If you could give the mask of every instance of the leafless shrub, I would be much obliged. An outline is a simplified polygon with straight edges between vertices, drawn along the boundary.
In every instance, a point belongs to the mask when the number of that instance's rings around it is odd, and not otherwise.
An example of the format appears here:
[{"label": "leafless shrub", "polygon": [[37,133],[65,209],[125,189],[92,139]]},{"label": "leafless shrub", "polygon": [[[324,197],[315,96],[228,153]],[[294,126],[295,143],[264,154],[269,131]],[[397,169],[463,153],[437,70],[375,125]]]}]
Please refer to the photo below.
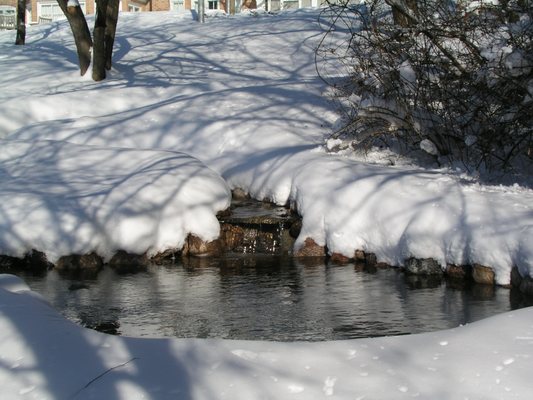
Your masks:
[{"label": "leafless shrub", "polygon": [[346,122],[336,135],[350,135],[360,146],[371,145],[378,140],[389,140],[393,137],[409,148],[420,148],[434,154],[439,161],[455,162],[459,160],[472,169],[491,171],[516,168],[530,168],[533,163],[533,14],[530,0],[508,0],[495,7],[489,7],[480,2],[457,3],[441,0],[372,0],[364,4],[330,4],[320,16],[326,32],[317,51],[317,69],[323,79],[332,85],[343,99]]}]

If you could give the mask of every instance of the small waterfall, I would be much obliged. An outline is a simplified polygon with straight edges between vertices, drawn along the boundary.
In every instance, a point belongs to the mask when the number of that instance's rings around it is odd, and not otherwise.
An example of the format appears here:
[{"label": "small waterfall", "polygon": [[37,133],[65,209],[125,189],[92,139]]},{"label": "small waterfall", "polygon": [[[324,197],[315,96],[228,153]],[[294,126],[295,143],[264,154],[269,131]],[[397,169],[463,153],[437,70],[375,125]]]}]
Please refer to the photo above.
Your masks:
[{"label": "small waterfall", "polygon": [[295,240],[290,231],[291,226],[299,221],[299,217],[286,208],[269,203],[248,199],[234,199],[229,213],[220,217],[222,235],[227,251],[232,253],[251,254],[286,255],[291,252]]}]

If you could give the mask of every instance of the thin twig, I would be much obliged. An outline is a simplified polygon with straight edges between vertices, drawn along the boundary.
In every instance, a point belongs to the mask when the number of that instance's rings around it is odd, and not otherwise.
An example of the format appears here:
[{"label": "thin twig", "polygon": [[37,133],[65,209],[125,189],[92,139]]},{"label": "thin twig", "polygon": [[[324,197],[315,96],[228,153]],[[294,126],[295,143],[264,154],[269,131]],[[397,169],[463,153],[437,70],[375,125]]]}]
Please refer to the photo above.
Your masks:
[{"label": "thin twig", "polygon": [[80,389],[70,397],[73,399],[78,396],[81,392],[87,388],[93,383],[108,373],[116,369],[124,366],[128,364],[133,361],[138,359],[136,356],[128,361],[110,368],[106,370],[102,373],[87,383],[84,387]]}]

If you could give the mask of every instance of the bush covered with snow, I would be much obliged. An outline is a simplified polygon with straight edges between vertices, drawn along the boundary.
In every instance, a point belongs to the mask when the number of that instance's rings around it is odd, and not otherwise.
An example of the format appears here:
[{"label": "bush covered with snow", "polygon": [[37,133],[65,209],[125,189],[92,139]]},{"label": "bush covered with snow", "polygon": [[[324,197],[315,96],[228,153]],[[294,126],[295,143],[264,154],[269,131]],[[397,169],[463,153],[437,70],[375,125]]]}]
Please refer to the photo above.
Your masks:
[{"label": "bush covered with snow", "polygon": [[[406,150],[421,149],[430,153],[440,162],[461,161],[472,170],[493,171],[512,168],[521,171],[533,165],[533,9],[529,1],[510,0],[497,7],[480,3],[475,9],[462,3],[443,1],[416,2],[400,0],[371,0],[362,5],[332,5],[323,12],[322,19],[328,30],[317,52],[318,68],[323,78],[338,89],[347,116],[338,133],[354,137],[359,145],[374,145],[378,139],[390,144],[391,136],[401,142]],[[338,83],[342,75],[349,76],[348,82]],[[339,47],[338,35],[344,35],[345,39]]]}]

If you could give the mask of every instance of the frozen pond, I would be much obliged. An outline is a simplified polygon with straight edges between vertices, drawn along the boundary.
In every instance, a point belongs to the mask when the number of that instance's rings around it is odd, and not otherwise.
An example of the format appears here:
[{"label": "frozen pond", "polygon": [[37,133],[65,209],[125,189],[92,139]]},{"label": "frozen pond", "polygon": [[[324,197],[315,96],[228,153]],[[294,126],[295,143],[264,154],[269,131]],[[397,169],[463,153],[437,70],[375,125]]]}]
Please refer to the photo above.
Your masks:
[{"label": "frozen pond", "polygon": [[317,261],[305,263],[273,256],[236,257],[221,259],[193,259],[185,265],[180,262],[173,265],[153,266],[142,272],[119,275],[107,267],[96,276],[86,278],[62,276],[53,270],[43,277],[23,276],[32,288],[43,295],[62,313],[70,319],[85,326],[123,335],[142,337],[183,337],[270,340],[285,341],[301,340],[318,341],[416,333],[450,328],[512,309],[509,289],[479,285],[457,288],[444,281],[430,282],[408,277],[395,269],[366,271],[355,265],[326,265]]}]

